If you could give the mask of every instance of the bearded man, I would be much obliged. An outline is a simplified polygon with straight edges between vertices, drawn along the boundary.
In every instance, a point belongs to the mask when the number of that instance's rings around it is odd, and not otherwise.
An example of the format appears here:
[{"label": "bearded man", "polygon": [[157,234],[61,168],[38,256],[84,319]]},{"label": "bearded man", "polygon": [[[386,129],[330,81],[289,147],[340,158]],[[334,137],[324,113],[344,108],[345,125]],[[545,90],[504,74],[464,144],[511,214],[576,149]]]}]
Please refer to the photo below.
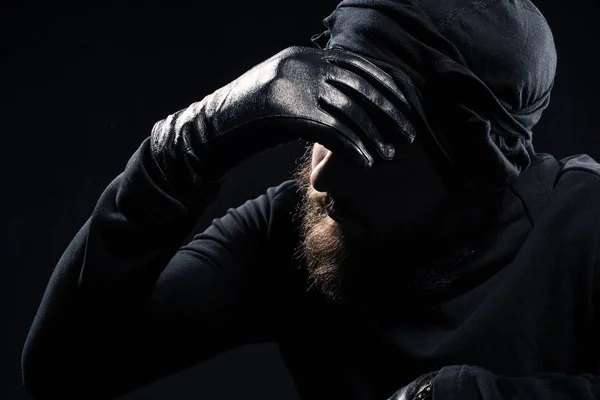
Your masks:
[{"label": "bearded man", "polygon": [[[58,263],[28,337],[23,354],[23,383],[34,399],[105,398],[120,395],[242,344],[276,342],[302,399],[544,399],[591,399],[600,394],[598,349],[597,278],[600,201],[600,167],[586,154],[560,159],[534,151],[531,132],[549,102],[557,61],[551,30],[540,12],[529,0],[344,0],[325,21],[326,31],[312,38],[318,48],[293,47],[283,50],[200,101],[158,122],[120,174],[104,191],[95,208]],[[181,243],[214,198],[231,168],[257,153],[300,138],[310,143],[293,178],[228,212],[182,247]]]}]

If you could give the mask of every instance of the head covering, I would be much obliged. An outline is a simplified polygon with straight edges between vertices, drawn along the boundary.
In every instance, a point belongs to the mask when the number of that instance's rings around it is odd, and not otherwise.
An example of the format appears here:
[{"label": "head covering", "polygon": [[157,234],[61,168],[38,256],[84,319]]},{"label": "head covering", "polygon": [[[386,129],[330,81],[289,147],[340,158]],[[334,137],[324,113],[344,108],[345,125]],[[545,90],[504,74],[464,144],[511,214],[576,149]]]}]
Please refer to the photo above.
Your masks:
[{"label": "head covering", "polygon": [[527,168],[534,153],[532,143],[532,129],[549,103],[556,71],[557,57],[552,33],[547,22],[537,7],[527,0],[343,0],[324,21],[327,30],[311,39],[320,47],[341,49],[364,57],[391,75],[407,96],[413,107],[409,118],[422,127],[416,137],[427,143],[426,149],[445,179],[464,180],[491,191],[499,191]]}]

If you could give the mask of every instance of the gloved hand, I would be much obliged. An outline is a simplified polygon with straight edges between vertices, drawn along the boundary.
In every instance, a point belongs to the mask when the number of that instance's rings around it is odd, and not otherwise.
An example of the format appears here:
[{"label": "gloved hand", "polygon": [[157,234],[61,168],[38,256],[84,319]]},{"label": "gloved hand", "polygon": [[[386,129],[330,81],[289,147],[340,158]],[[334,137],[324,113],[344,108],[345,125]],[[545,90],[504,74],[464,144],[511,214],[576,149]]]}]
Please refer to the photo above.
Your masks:
[{"label": "gloved hand", "polygon": [[201,181],[220,182],[230,169],[251,156],[273,147],[299,139],[320,143],[360,167],[367,168],[374,164],[374,154],[382,160],[393,160],[396,146],[410,144],[416,135],[406,116],[411,107],[390,76],[370,62],[354,54],[340,50],[325,50],[291,46],[254,67],[237,79],[201,100],[155,124],[151,136],[151,154],[163,177],[183,200],[193,201],[194,190]]},{"label": "gloved hand", "polygon": [[432,371],[420,376],[407,385],[400,389],[389,398],[386,400],[424,400],[432,398],[432,388],[431,383],[439,371]]}]

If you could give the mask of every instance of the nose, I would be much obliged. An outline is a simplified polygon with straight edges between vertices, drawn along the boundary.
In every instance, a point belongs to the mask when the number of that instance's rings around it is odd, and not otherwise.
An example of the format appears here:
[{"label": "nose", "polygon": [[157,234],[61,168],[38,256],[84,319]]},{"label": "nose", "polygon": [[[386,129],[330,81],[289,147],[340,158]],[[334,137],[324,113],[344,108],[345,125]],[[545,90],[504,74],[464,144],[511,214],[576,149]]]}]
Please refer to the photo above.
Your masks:
[{"label": "nose", "polygon": [[310,177],[310,182],[314,189],[320,192],[348,192],[352,187],[352,176],[353,166],[342,158],[342,157],[319,144],[314,144],[312,156],[312,171]]}]

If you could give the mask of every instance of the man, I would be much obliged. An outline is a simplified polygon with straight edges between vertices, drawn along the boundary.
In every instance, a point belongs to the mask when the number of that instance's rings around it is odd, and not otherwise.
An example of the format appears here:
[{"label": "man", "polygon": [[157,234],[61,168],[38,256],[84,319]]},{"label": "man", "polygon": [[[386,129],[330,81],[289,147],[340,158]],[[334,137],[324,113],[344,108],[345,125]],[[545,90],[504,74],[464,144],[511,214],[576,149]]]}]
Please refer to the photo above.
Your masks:
[{"label": "man", "polygon": [[[33,398],[105,398],[122,394],[234,347],[250,343],[276,341],[302,399],[496,399],[595,398],[598,392],[597,253],[600,186],[598,165],[586,155],[560,160],[532,149],[532,129],[547,106],[557,65],[551,31],[537,8],[527,0],[396,0],[346,0],[325,20],[327,31],[313,39],[321,48],[290,47],[258,65],[228,85],[157,124],[119,176],[105,189],[94,211],[59,261],[28,337],[23,354],[23,383]],[[231,167],[256,153],[299,138],[313,142],[292,179],[230,211],[182,248],[180,244],[215,195]]]}]

